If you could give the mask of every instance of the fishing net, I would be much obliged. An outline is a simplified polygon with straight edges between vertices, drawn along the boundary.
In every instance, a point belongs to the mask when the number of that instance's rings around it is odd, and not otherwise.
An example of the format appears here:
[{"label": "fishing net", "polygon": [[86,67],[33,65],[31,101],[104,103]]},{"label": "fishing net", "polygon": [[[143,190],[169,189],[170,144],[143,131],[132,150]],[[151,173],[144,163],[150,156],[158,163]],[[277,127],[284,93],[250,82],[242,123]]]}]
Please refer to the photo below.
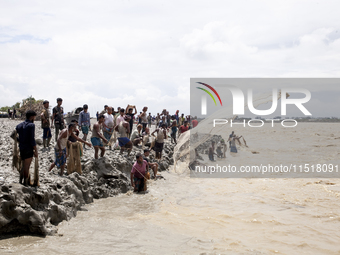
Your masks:
[{"label": "fishing net", "polygon": [[[176,146],[174,150],[174,168],[176,172],[181,171],[176,167],[179,162],[183,162],[186,167],[181,167],[182,172],[188,170],[189,165],[195,161],[196,157],[196,149],[198,148],[211,139],[215,136],[218,136],[222,138],[227,139],[228,130],[225,125],[213,125],[215,119],[223,119],[228,121],[228,123],[235,120],[238,116],[232,114],[232,106],[224,107],[210,115],[210,116],[199,122],[197,126],[180,135]],[[269,103],[273,101],[273,93],[262,93],[253,96],[253,103],[254,109],[263,104]],[[246,141],[243,139],[240,140],[242,146],[247,146]],[[277,95],[279,100],[281,97],[281,91],[279,91]],[[246,102],[243,108],[248,109],[247,103]],[[286,96],[289,97],[288,93]]]}]

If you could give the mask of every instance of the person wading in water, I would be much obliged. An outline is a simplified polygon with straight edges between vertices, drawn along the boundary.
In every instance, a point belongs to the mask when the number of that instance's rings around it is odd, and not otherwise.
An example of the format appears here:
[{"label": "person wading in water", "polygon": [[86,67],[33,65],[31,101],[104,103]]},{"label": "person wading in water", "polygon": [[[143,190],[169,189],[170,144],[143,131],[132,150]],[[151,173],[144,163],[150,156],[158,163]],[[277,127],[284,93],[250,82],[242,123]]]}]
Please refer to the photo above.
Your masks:
[{"label": "person wading in water", "polygon": [[145,161],[140,153],[139,152],[136,156],[136,160],[137,160],[134,164],[131,171],[131,177],[130,175],[131,180],[131,184],[133,188],[134,186],[134,192],[139,192],[147,190],[144,187],[145,181],[146,183],[147,176],[146,176],[149,170],[149,167],[147,162]]}]

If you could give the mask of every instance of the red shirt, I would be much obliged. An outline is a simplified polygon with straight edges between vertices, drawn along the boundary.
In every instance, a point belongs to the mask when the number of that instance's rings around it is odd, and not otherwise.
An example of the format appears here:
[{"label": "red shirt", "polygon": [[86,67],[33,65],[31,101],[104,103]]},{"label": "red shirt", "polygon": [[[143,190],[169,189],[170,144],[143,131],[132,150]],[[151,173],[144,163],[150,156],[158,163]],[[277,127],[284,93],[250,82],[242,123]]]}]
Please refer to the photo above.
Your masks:
[{"label": "red shirt", "polygon": [[193,128],[197,126],[198,125],[198,121],[196,120],[192,120],[192,122]]},{"label": "red shirt", "polygon": [[189,127],[187,126],[182,125],[181,127],[180,125],[180,132],[183,133],[187,131]]}]

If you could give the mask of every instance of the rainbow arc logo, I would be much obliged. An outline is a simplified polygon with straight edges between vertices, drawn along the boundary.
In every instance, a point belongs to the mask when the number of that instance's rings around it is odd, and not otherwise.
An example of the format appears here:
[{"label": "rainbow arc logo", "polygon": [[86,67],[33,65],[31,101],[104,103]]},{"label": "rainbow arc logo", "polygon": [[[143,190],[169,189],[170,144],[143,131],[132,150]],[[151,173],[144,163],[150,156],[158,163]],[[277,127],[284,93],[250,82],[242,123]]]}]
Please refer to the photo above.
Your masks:
[{"label": "rainbow arc logo", "polygon": [[[222,102],[220,97],[216,90],[211,86],[207,84],[200,82],[196,82],[207,87],[212,91],[213,91],[218,98],[221,105],[222,107]],[[215,104],[216,105],[217,105],[216,101],[213,95],[209,91],[205,89],[200,87],[195,87],[204,91],[208,94],[210,95],[213,100]]]},{"label": "rainbow arc logo", "polygon": [[[204,96],[202,96],[201,109],[201,113],[202,115],[206,115],[207,113],[207,106],[206,97]],[[197,83],[207,87],[208,88],[216,95],[219,100],[219,101],[222,107],[222,102],[220,97],[216,90],[211,86],[207,84],[201,82],[197,82]],[[205,91],[213,100],[216,106],[217,106],[216,100],[215,99],[212,93],[206,89],[199,87],[195,87],[198,89]]]}]

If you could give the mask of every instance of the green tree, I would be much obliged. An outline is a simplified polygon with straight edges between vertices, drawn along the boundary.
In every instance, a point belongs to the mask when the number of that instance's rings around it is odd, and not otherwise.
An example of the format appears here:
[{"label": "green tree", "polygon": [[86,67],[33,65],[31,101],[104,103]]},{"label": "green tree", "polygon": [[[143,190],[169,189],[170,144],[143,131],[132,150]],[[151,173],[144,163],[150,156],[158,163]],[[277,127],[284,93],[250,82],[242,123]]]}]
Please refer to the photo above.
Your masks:
[{"label": "green tree", "polygon": [[12,106],[15,108],[16,109],[20,108],[20,102],[18,102]]},{"label": "green tree", "polygon": [[7,112],[9,108],[10,109],[12,107],[6,106],[2,107],[0,109],[1,112]]},{"label": "green tree", "polygon": [[21,100],[23,101],[23,105],[28,103],[33,104],[36,102],[35,98],[34,98],[31,96],[28,97],[28,98]]},{"label": "green tree", "polygon": [[22,100],[22,103],[18,102],[11,106],[4,106],[0,108],[0,111],[3,112],[8,112],[8,109],[13,109],[13,106],[17,111],[21,112],[25,112],[28,109],[34,108],[38,105],[42,105],[43,100],[36,100],[34,97],[30,96],[25,99]]}]

